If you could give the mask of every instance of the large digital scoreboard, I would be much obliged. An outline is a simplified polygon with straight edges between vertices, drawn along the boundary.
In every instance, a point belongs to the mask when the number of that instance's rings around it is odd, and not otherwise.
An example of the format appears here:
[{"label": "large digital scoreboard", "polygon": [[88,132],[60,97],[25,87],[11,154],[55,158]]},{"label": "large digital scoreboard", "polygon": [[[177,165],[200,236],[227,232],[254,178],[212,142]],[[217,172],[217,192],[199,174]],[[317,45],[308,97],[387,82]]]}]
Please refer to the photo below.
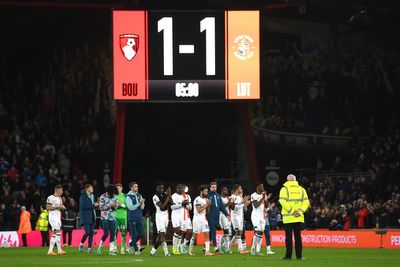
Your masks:
[{"label": "large digital scoreboard", "polygon": [[113,11],[113,59],[114,99],[120,101],[172,101],[197,102],[239,100],[252,100],[260,98],[260,44],[259,11],[138,11]]}]

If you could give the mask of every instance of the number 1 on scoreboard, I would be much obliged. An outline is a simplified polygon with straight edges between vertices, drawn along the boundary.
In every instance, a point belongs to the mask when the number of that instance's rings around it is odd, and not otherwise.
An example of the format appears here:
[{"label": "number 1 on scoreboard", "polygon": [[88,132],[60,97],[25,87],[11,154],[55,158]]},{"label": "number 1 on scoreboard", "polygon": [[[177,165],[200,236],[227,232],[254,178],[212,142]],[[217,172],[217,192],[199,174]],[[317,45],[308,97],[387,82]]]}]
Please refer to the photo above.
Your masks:
[{"label": "number 1 on scoreboard", "polygon": [[[164,17],[157,21],[157,28],[158,32],[163,32],[163,60],[164,76],[173,76],[173,17]],[[206,42],[206,75],[210,76],[214,76],[216,72],[215,69],[216,62],[215,57],[215,17],[206,17],[200,21],[200,32],[205,32]]]}]

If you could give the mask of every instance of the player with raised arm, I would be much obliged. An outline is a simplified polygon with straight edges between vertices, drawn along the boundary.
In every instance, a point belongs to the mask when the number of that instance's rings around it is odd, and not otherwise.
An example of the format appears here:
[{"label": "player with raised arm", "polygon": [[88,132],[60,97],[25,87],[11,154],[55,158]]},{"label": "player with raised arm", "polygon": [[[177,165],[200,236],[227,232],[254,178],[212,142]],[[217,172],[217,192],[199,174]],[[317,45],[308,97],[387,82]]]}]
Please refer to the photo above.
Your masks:
[{"label": "player with raised arm", "polygon": [[195,199],[193,203],[194,207],[193,228],[193,235],[190,241],[189,250],[189,255],[194,256],[193,250],[194,244],[199,233],[203,233],[205,238],[205,256],[213,256],[214,254],[210,252],[210,241],[208,219],[207,221],[206,214],[207,210],[212,203],[212,202],[208,197],[208,185],[203,185],[199,187],[200,195]]},{"label": "player with raised arm", "polygon": [[[251,252],[252,255],[262,255],[260,252],[263,237],[263,233],[265,229],[266,221],[266,213],[265,209],[268,198],[265,193],[264,187],[263,183],[258,183],[256,187],[256,191],[251,196],[252,209],[251,218],[254,230],[254,234],[252,243]],[[272,195],[270,194],[269,198]]]},{"label": "player with raised arm", "polygon": [[[188,211],[187,206],[191,205],[188,199],[186,193],[184,196],[184,186],[181,184],[177,184],[176,188],[176,192],[172,196],[172,204],[171,206],[172,212],[171,216],[173,229],[174,229],[173,242],[173,254],[181,254],[180,250],[182,234],[187,228],[185,224],[187,224]],[[191,222],[189,220],[190,226],[191,230]]]},{"label": "player with raised arm", "polygon": [[127,223],[127,215],[126,198],[126,194],[123,193],[123,188],[122,184],[116,184],[116,187],[118,192],[117,199],[117,204],[118,202],[117,208],[115,212],[116,224],[116,239],[119,231],[121,233],[121,237],[122,237],[120,253],[125,255],[126,245]]},{"label": "player with raised arm", "polygon": [[[243,246],[241,237],[243,229],[244,223],[244,212],[247,208],[250,203],[249,196],[243,197],[243,188],[237,184],[233,186],[233,193],[231,197],[232,209],[232,215],[231,219],[232,225],[235,231],[235,237],[238,247],[238,251],[242,254],[246,254],[250,251],[247,251],[245,246]],[[231,243],[232,244],[233,240]]]},{"label": "player with raised arm", "polygon": [[[48,251],[48,255],[62,255],[67,254],[62,250],[60,237],[61,233],[60,231],[61,227],[61,211],[64,211],[66,209],[64,205],[61,197],[63,193],[63,189],[61,185],[56,185],[54,189],[54,194],[49,196],[46,202],[46,208],[49,214],[49,223],[52,229],[52,236],[50,240],[50,246]],[[53,252],[54,247],[55,243],[57,245],[58,253]]]},{"label": "player with raised arm", "polygon": [[164,190],[164,184],[161,182],[156,182],[156,193],[153,197],[153,203],[156,208],[155,221],[156,221],[157,237],[156,241],[151,251],[151,256],[157,256],[157,248],[162,245],[165,256],[172,256],[168,251],[168,247],[166,241],[166,232],[169,224],[168,207],[171,202],[171,190],[169,186],[166,193]]},{"label": "player with raised arm", "polygon": [[190,212],[192,209],[192,204],[191,197],[188,193],[188,188],[185,184],[183,187],[183,193],[182,193],[184,209],[184,219],[182,228],[183,240],[182,244],[181,245],[181,253],[185,254],[188,252],[187,249],[187,243],[191,241],[190,240],[192,236],[192,221],[190,217]]}]

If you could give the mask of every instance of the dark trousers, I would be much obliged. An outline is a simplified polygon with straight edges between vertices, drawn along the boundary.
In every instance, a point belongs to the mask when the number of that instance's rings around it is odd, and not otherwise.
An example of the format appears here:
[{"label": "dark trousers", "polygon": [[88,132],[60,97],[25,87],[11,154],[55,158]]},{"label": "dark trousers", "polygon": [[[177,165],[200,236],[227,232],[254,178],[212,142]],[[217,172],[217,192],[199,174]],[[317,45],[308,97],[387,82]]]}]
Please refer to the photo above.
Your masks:
[{"label": "dark trousers", "polygon": [[40,231],[41,235],[42,243],[42,247],[45,247],[49,246],[49,232],[47,231]]},{"label": "dark trousers", "polygon": [[208,222],[209,226],[209,230],[210,240],[214,243],[212,244],[216,247],[217,246],[216,235],[216,226],[217,226],[219,222],[215,220],[210,220]]},{"label": "dark trousers", "polygon": [[84,224],[83,227],[85,232],[83,236],[82,235],[81,243],[84,243],[88,237],[88,248],[90,248],[92,247],[94,231],[94,225],[92,224]]},{"label": "dark trousers", "polygon": [[27,247],[27,235],[28,234],[25,233],[21,234],[21,235],[23,243],[23,247]]},{"label": "dark trousers", "polygon": [[72,240],[72,235],[73,229],[66,229],[65,231],[65,229],[62,231],[63,235],[63,243],[66,244],[67,244],[67,235],[68,237],[68,246],[71,246]]},{"label": "dark trousers", "polygon": [[110,242],[114,242],[115,238],[115,231],[116,225],[115,220],[101,220],[101,222],[103,230],[103,235],[101,239],[104,242],[108,236],[109,234],[110,236]]},{"label": "dark trousers", "polygon": [[264,236],[265,234],[266,241],[266,245],[269,246],[271,245],[271,241],[270,236],[271,238],[270,231],[270,225],[265,225]]},{"label": "dark trousers", "polygon": [[285,235],[286,239],[286,252],[285,257],[287,258],[291,258],[292,256],[292,233],[294,233],[295,243],[295,247],[296,257],[298,258],[302,258],[302,249],[301,228],[301,224],[302,223],[299,222],[295,223],[290,223],[284,224]]},{"label": "dark trousers", "polygon": [[129,244],[132,247],[137,251],[138,249],[137,245],[137,241],[142,239],[144,236],[144,227],[143,220],[141,217],[140,219],[132,220],[128,220],[128,225],[130,234],[130,238],[131,240]]}]

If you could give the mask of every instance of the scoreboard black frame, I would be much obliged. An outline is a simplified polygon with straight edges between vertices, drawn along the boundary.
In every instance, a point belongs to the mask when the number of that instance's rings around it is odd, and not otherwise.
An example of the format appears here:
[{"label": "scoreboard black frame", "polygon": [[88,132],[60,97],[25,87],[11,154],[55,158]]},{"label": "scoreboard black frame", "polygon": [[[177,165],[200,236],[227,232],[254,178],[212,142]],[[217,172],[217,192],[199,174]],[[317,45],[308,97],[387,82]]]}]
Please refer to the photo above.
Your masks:
[{"label": "scoreboard black frame", "polygon": [[260,15],[259,11],[162,11],[114,10],[112,15],[113,23],[113,69],[114,101],[174,102],[206,102],[240,100],[256,100],[260,98]]}]

